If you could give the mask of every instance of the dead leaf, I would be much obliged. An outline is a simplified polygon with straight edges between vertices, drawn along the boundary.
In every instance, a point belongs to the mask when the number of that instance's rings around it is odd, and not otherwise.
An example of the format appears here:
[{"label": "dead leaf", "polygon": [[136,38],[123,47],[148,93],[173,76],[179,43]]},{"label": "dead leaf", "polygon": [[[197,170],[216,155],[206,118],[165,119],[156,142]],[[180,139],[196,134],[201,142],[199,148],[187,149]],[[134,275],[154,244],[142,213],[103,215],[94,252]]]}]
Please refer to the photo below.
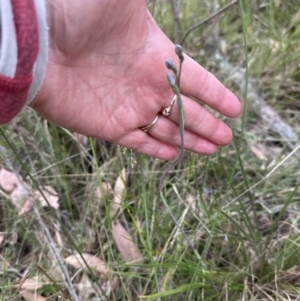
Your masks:
[{"label": "dead leaf", "polygon": [[300,9],[299,9],[296,14],[295,14],[291,20],[290,27],[292,27],[298,24],[299,24],[300,20]]},{"label": "dead leaf", "polygon": [[227,45],[225,41],[226,40],[221,39],[223,40],[218,41],[220,42],[220,48],[223,55],[226,56],[227,52]]},{"label": "dead leaf", "polygon": [[[83,274],[79,282],[76,286],[78,290],[79,294],[79,300],[99,300],[109,299],[109,298],[111,294],[112,290],[116,290],[118,286],[118,277],[114,277],[110,280],[103,279],[99,279],[95,282],[93,283],[87,274],[83,273]],[[99,298],[100,295],[100,299]]]},{"label": "dead leaf", "polygon": [[47,299],[37,294],[29,292],[25,290],[20,293],[25,300],[28,301],[47,301]]},{"label": "dead leaf", "polygon": [[52,265],[47,272],[49,276],[57,282],[61,282],[65,279],[63,274],[61,268],[57,262],[58,261],[52,261]]},{"label": "dead leaf", "polygon": [[[109,271],[109,270],[104,261],[93,255],[85,253],[82,253],[82,256],[86,261],[90,267],[92,269],[96,271],[100,274],[107,275]],[[89,272],[82,258],[77,254],[78,255],[72,255],[64,259],[65,262],[71,265],[77,269],[82,269],[86,272]]]},{"label": "dead leaf", "polygon": [[88,139],[86,135],[85,137],[85,135],[74,132],[73,133],[74,137],[75,137],[79,144],[80,144],[86,147],[88,143]]},{"label": "dead leaf", "polygon": [[141,261],[143,257],[142,256],[142,255],[138,249],[137,245],[133,240],[131,236],[124,228],[118,220],[117,222],[113,224],[112,228],[112,232],[113,238],[120,253],[124,260],[129,261]]},{"label": "dead leaf", "polygon": [[18,234],[17,232],[13,232],[9,237],[9,240],[8,238],[7,243],[11,246],[17,245],[16,244],[18,241]]},{"label": "dead leaf", "polygon": [[0,171],[0,185],[4,190],[9,192],[13,190],[17,187],[20,186],[21,183],[15,173],[8,171],[2,168]]},{"label": "dead leaf", "polygon": [[30,200],[26,200],[22,208],[21,209],[18,214],[19,216],[31,211],[32,209],[32,202]]},{"label": "dead leaf", "polygon": [[260,230],[264,230],[270,228],[272,224],[269,217],[267,216],[269,215],[263,214],[261,215],[260,215],[258,219],[259,223],[259,226]]},{"label": "dead leaf", "polygon": [[271,51],[273,54],[277,52],[278,52],[279,48],[280,50],[280,45],[276,40],[270,39],[269,38],[269,43]]},{"label": "dead leaf", "polygon": [[124,196],[126,185],[125,187],[126,177],[125,169],[122,169],[121,175],[117,178],[114,188],[114,196],[113,200],[111,204],[110,210],[111,212],[111,216],[115,216],[115,214],[119,211],[121,206],[120,205]]},{"label": "dead leaf", "polygon": [[[81,277],[80,281],[76,286],[79,292],[79,300],[89,300],[91,297],[91,295],[96,294],[95,290],[90,279],[89,278],[87,274],[83,273],[82,277]],[[100,295],[102,295],[101,293],[100,291]],[[95,287],[96,289],[96,286]]]},{"label": "dead leaf", "polygon": [[255,156],[261,160],[265,160],[263,161],[267,160],[267,158],[259,146],[255,145],[253,145],[250,147],[251,151],[255,154]]},{"label": "dead leaf", "polygon": [[101,185],[101,187],[97,187],[95,191],[95,194],[94,194],[96,198],[100,200],[104,197],[108,196],[108,195],[112,194],[112,188],[110,184],[106,182],[102,182]]},{"label": "dead leaf", "polygon": [[40,276],[35,276],[31,278],[27,278],[25,281],[15,285],[16,287],[20,287],[21,284],[21,288],[25,290],[36,290],[42,287],[45,284],[40,280],[42,280]]},{"label": "dead leaf", "polygon": [[189,208],[190,206],[194,212],[196,209],[197,211],[196,206],[196,202],[197,204],[196,199],[198,199],[194,196],[190,194],[188,194],[186,198],[186,202]]},{"label": "dead leaf", "polygon": [[3,242],[5,237],[5,234],[2,232],[0,232],[0,247]]},{"label": "dead leaf", "polygon": [[55,231],[55,236],[57,244],[62,247],[64,245],[62,237],[60,233],[60,225],[59,223],[55,223],[54,225]]},{"label": "dead leaf", "polygon": [[[46,186],[41,190],[48,201],[51,207],[58,209],[59,207],[59,198],[57,193],[52,186]],[[42,207],[47,207],[48,205],[44,198],[39,191],[36,191],[34,194],[34,198],[40,201]]]},{"label": "dead leaf", "polygon": [[22,185],[18,185],[13,191],[11,195],[11,198],[12,202],[18,210],[22,210],[20,209],[23,208],[27,201],[30,201],[29,198],[28,194],[24,187]]}]

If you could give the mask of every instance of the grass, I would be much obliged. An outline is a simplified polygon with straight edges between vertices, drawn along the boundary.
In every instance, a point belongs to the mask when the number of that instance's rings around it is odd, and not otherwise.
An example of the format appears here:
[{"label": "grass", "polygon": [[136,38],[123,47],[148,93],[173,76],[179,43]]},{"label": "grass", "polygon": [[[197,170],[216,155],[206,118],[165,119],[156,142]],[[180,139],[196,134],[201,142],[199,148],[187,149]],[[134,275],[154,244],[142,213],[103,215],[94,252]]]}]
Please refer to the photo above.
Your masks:
[{"label": "grass", "polygon": [[[19,157],[41,189],[46,185],[53,187],[59,195],[60,207],[55,211],[47,207],[39,208],[39,213],[53,240],[49,242],[36,214],[32,211],[20,216],[8,192],[1,191],[0,230],[4,238],[0,246],[1,286],[0,300],[22,300],[22,282],[37,275],[44,285],[32,291],[49,300],[72,300],[52,245],[63,259],[76,252],[92,254],[105,261],[111,271],[107,276],[92,270],[85,272],[68,264],[67,269],[80,300],[295,300],[299,300],[300,271],[299,264],[299,183],[298,152],[289,157],[290,150],[288,142],[267,127],[258,113],[253,111],[243,88],[234,81],[234,70],[229,74],[220,68],[213,58],[213,49],[220,49],[228,62],[237,68],[244,70],[247,63],[249,79],[268,104],[299,134],[300,25],[297,19],[298,1],[241,1],[242,16],[237,5],[190,33],[184,46],[187,53],[212,72],[237,94],[246,107],[245,123],[228,121],[234,130],[235,140],[230,146],[220,149],[216,155],[208,157],[187,153],[183,161],[167,175],[164,190],[165,198],[185,233],[195,245],[200,258],[195,255],[173,223],[159,197],[158,180],[169,163],[145,157],[103,142],[90,140],[84,144],[85,151],[80,147],[74,134],[50,124],[29,110],[2,129]],[[215,11],[214,3],[221,7],[228,1],[192,1],[182,0],[180,4],[181,27],[183,32]],[[143,257],[142,261],[127,263],[113,236],[113,224],[118,219],[131,236]],[[18,160],[4,137],[0,134],[0,167],[19,173],[27,184],[31,193],[37,188]],[[168,1],[151,1],[149,8],[162,28],[170,37],[174,39],[174,25]],[[105,192],[105,183],[109,183],[113,189],[116,182],[123,183],[120,187],[119,199],[113,198],[116,193]],[[284,158],[288,158],[275,170],[271,172]],[[102,187],[102,197],[97,192],[97,188]],[[119,177],[124,168],[126,177]],[[206,48],[208,43],[214,48]]]}]

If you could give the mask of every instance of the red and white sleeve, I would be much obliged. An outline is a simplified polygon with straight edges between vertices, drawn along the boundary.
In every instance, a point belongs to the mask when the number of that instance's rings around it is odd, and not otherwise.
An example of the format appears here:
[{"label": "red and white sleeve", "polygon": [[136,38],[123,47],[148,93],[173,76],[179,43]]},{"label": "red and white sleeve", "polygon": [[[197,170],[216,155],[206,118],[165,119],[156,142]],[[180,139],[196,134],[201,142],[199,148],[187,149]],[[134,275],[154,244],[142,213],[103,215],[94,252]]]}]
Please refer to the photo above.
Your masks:
[{"label": "red and white sleeve", "polygon": [[6,123],[12,120],[22,109],[27,104],[33,99],[41,86],[46,67],[48,43],[48,30],[46,20],[46,11],[45,0],[0,0],[0,28],[1,32],[0,51],[0,124]]}]

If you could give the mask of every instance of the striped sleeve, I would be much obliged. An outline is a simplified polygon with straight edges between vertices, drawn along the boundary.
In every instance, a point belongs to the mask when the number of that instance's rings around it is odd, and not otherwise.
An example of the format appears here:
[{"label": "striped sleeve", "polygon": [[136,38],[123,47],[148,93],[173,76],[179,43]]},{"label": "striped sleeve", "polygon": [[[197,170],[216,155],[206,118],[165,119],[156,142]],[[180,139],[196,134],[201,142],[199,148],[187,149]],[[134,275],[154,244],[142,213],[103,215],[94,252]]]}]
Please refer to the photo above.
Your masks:
[{"label": "striped sleeve", "polygon": [[1,37],[0,46],[0,124],[4,124],[10,121],[21,111],[24,106],[32,100],[40,88],[45,71],[47,59],[48,39],[48,30],[46,20],[46,15],[45,0],[0,0],[0,33]]}]

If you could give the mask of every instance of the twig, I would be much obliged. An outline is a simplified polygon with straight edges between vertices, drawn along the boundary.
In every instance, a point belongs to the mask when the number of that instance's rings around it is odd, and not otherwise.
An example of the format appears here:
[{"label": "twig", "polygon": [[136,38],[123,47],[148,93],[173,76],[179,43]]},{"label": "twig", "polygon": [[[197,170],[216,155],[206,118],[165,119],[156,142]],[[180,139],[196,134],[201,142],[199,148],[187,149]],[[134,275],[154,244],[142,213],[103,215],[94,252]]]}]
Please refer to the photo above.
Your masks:
[{"label": "twig", "polygon": [[181,29],[179,14],[179,7],[177,2],[175,1],[177,0],[170,0],[171,8],[172,8],[172,12],[174,20],[175,36],[175,44],[179,44],[180,43]]},{"label": "twig", "polygon": [[[247,96],[249,105],[253,111],[254,111],[261,117],[263,122],[267,125],[269,129],[278,134],[283,138],[292,150],[299,141],[299,137],[295,132],[292,127],[287,124],[272,107],[268,105],[261,95],[257,92],[251,80],[249,80],[247,84]],[[232,82],[243,90],[245,89],[245,84],[244,71],[229,63],[219,50],[209,45],[207,46],[213,50],[210,52],[214,60],[218,65],[222,71],[227,77],[230,73],[230,78]]]},{"label": "twig", "polygon": [[208,22],[235,4],[238,3],[238,0],[235,0],[230,3],[226,5],[219,10],[215,13],[203,20],[197,24],[189,28],[187,32],[185,34],[180,44],[183,45],[188,35],[194,30],[199,27]]}]

